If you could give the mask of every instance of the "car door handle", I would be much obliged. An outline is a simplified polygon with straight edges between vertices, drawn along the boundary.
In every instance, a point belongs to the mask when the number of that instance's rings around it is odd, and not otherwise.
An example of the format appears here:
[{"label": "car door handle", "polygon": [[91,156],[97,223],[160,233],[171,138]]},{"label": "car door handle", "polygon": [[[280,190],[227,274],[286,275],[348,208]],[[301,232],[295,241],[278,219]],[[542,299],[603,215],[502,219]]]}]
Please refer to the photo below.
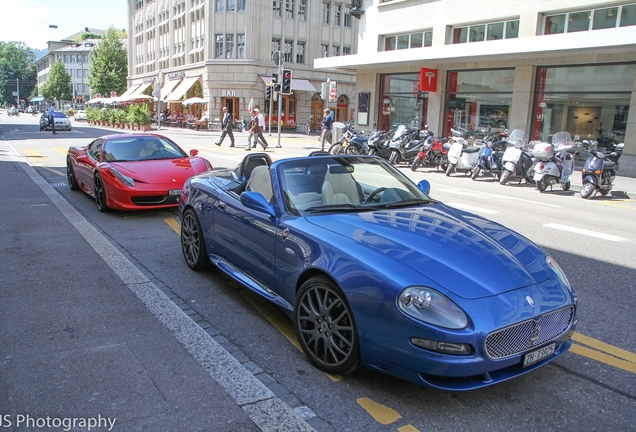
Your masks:
[{"label": "car door handle", "polygon": [[221,201],[219,201],[218,206],[219,210],[224,211],[225,211],[226,207],[226,203],[225,203]]}]

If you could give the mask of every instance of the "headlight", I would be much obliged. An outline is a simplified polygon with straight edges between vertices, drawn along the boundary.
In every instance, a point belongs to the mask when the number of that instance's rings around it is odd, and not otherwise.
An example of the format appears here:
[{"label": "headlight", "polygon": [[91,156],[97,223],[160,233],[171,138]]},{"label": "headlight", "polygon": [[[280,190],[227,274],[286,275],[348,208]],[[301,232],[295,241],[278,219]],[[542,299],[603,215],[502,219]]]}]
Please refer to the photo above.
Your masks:
[{"label": "headlight", "polygon": [[448,298],[436,291],[425,287],[410,287],[403,290],[399,296],[397,301],[399,309],[410,316],[418,320],[438,326],[451,329],[462,329],[466,327],[468,323],[467,315]]},{"label": "headlight", "polygon": [[572,288],[564,272],[563,271],[557,263],[550,255],[546,255],[546,262],[547,266],[553,270],[559,279],[560,280],[572,291]]},{"label": "headlight", "polygon": [[135,180],[130,177],[126,176],[122,174],[116,169],[113,167],[109,167],[109,169],[121,182],[130,187],[134,187],[135,185]]}]

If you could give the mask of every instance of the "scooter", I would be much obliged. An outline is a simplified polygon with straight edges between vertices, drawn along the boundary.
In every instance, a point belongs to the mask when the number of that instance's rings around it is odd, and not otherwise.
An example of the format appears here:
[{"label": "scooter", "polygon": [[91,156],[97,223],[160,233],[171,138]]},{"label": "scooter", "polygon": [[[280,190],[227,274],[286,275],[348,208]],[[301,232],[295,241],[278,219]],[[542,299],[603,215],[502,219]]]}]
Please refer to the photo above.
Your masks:
[{"label": "scooter", "polygon": [[589,150],[591,154],[585,163],[582,173],[582,180],[583,184],[580,193],[581,198],[586,199],[590,197],[594,193],[600,192],[604,196],[608,195],[613,187],[613,183],[618,169],[618,160],[623,151],[616,151],[606,154],[597,150]]},{"label": "scooter", "polygon": [[368,154],[368,145],[367,143],[368,139],[363,136],[362,133],[357,133],[354,128],[351,122],[346,128],[340,139],[331,146],[328,151],[329,154]]},{"label": "scooter", "polygon": [[462,134],[451,128],[452,137],[450,139],[451,145],[448,151],[448,166],[446,170],[446,176],[450,176],[454,171],[465,171],[465,174],[469,174],[477,162],[479,154],[480,148],[479,146],[469,146],[469,144]]},{"label": "scooter", "polygon": [[[574,156],[570,151],[575,148],[575,144],[568,132],[557,132],[552,139],[552,144],[540,143],[536,144],[533,148],[533,153],[541,160],[536,164],[535,173],[533,178],[536,183],[536,187],[539,192],[544,192],[548,187],[559,183],[564,191],[570,190],[570,179],[574,169]],[[534,150],[538,147],[539,151]]]},{"label": "scooter", "polygon": [[419,132],[415,129],[407,129],[405,125],[400,125],[396,130],[390,142],[391,153],[388,161],[393,164],[404,163],[409,163],[416,157],[423,145],[423,140],[419,139]]},{"label": "scooter", "polygon": [[448,164],[448,153],[451,146],[447,141],[443,143],[434,138],[434,134],[430,131],[428,133],[429,137],[427,138],[423,147],[413,161],[411,168],[412,171],[416,171],[419,166],[433,166],[438,169],[441,167],[443,171],[446,171]]},{"label": "scooter", "polygon": [[502,159],[506,145],[505,137],[509,136],[506,129],[506,133],[496,136],[492,135],[483,141],[483,145],[480,149],[477,162],[471,171],[471,179],[476,180],[479,175],[488,172],[492,174],[496,180],[500,175],[502,171]]},{"label": "scooter", "polygon": [[525,179],[526,183],[533,183],[534,171],[538,160],[529,155],[528,144],[525,136],[525,132],[521,129],[514,129],[507,139],[508,145],[502,157],[503,169],[500,178],[500,184],[505,185],[510,178],[516,177],[520,180]]}]

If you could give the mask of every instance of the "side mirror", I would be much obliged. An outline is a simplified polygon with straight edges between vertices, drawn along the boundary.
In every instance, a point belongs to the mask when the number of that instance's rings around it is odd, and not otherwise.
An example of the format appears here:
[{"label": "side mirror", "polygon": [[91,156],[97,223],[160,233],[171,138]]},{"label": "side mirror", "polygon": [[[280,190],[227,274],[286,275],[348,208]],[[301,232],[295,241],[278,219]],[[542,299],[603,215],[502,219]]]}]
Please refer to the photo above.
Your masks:
[{"label": "side mirror", "polygon": [[189,153],[191,157],[194,157],[198,155],[199,151],[196,149],[191,149]]},{"label": "side mirror", "polygon": [[240,201],[244,206],[253,210],[265,213],[272,217],[276,217],[276,213],[274,208],[271,204],[267,202],[262,194],[258,192],[248,191],[244,191],[240,196]]},{"label": "side mirror", "polygon": [[421,180],[418,184],[418,188],[426,194],[428,195],[430,191],[431,186],[429,181],[427,180]]}]

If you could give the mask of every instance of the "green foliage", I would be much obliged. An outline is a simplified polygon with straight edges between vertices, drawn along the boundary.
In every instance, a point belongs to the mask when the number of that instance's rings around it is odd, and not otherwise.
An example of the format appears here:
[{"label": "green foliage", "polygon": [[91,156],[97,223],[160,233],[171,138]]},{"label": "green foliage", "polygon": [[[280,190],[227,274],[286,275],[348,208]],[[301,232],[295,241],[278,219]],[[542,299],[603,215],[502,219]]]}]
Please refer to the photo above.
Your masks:
[{"label": "green foliage", "polygon": [[127,85],[126,78],[128,73],[127,68],[127,51],[120,39],[121,35],[121,31],[116,30],[111,25],[106,34],[102,39],[92,50],[91,55],[90,76],[88,80],[88,84],[91,88],[93,93],[99,93],[105,95],[115,92],[119,95],[126,91]]},{"label": "green foliage", "polygon": [[14,104],[16,103],[16,97],[11,93],[19,89],[20,99],[27,99],[33,93],[36,86],[36,76],[35,55],[34,51],[22,42],[6,42],[0,41],[0,102]]},{"label": "green foliage", "polygon": [[62,62],[58,59],[53,65],[48,79],[40,89],[41,95],[48,100],[53,100],[55,99],[59,101],[72,99],[72,95],[71,76],[66,70]]},{"label": "green foliage", "polygon": [[128,111],[126,118],[126,123],[137,124],[148,124],[150,119],[150,110],[146,104],[139,105],[136,104],[129,106]]}]

